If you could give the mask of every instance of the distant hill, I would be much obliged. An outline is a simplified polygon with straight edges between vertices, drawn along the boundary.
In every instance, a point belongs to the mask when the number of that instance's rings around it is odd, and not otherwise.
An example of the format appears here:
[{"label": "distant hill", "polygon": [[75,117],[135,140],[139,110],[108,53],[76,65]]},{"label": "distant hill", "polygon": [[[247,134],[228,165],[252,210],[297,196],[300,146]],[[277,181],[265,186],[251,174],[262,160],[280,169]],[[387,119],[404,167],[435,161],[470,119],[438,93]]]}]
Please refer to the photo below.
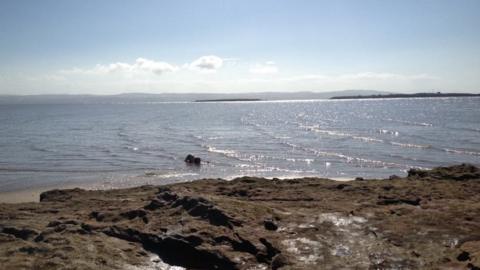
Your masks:
[{"label": "distant hill", "polygon": [[425,93],[403,94],[386,94],[364,95],[354,95],[336,96],[329,98],[332,99],[362,99],[395,98],[420,98],[443,97],[473,97],[480,96],[480,94],[464,93],[442,93],[439,92],[435,93]]},{"label": "distant hill", "polygon": [[261,101],[261,99],[253,99],[243,98],[245,99],[239,98],[236,98],[232,99],[209,99],[195,100],[195,102],[234,102],[251,101]]},{"label": "distant hill", "polygon": [[234,93],[230,94],[218,93],[182,93],[176,94],[170,93],[158,94],[136,93],[130,93],[114,95],[4,95],[0,95],[0,104],[96,104],[119,103],[145,103],[168,102],[189,102],[199,100],[230,100],[239,99],[243,100],[248,99],[273,100],[298,100],[321,99],[328,99],[335,96],[370,95],[374,95],[389,94],[389,92],[376,91],[370,90],[347,90],[343,91],[319,92],[271,92],[249,93]]}]

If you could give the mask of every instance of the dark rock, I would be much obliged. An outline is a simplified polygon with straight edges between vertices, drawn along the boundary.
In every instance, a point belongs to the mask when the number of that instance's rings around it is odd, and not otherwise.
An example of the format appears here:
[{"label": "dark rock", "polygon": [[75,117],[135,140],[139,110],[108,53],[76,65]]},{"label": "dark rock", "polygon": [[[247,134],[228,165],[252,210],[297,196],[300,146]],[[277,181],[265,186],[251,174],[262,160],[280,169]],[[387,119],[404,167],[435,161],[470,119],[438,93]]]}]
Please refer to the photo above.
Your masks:
[{"label": "dark rock", "polygon": [[480,169],[470,164],[462,164],[454,166],[446,167],[438,167],[431,170],[410,169],[408,172],[408,178],[422,178],[443,179],[461,181],[469,180],[474,179],[480,179]]},{"label": "dark rock", "polygon": [[55,227],[61,224],[62,224],[62,222],[55,220],[56,221],[52,221],[48,223],[47,227]]},{"label": "dark rock", "polygon": [[122,216],[114,212],[100,212],[94,211],[90,213],[89,217],[94,219],[99,222],[105,222],[110,221],[115,222],[121,220],[121,218]]},{"label": "dark rock", "polygon": [[246,176],[238,178],[237,178],[232,181],[239,181],[243,183],[251,184],[257,182],[257,180],[253,178]]},{"label": "dark rock", "polygon": [[160,201],[156,199],[155,199],[153,200],[152,200],[149,204],[144,207],[144,209],[149,210],[155,210],[160,208],[166,205],[165,204],[163,201]]},{"label": "dark rock", "polygon": [[230,244],[235,251],[246,252],[255,255],[258,253],[258,248],[253,244],[249,241],[243,238],[238,234],[236,233],[235,235],[238,240],[232,239],[226,236],[223,236],[215,237],[214,240],[217,243],[226,243]]},{"label": "dark rock", "polygon": [[346,187],[347,187],[351,186],[347,184],[338,184],[336,187],[336,189],[342,190],[343,189]]},{"label": "dark rock", "polygon": [[91,224],[82,223],[81,226],[81,228],[88,232],[90,232],[94,229],[93,226],[89,225]]},{"label": "dark rock", "polygon": [[145,217],[147,214],[147,212],[141,209],[135,209],[137,210],[133,210],[121,213],[120,215],[123,217],[130,219],[130,220],[136,218],[140,217],[141,218]]},{"label": "dark rock", "polygon": [[72,225],[78,225],[81,223],[75,220],[66,220],[68,221],[64,221],[63,224]]},{"label": "dark rock", "polygon": [[390,180],[400,179],[400,177],[396,175],[390,175],[389,177],[389,181]]},{"label": "dark rock", "polygon": [[421,200],[420,198],[411,199],[405,198],[392,198],[383,196],[379,196],[379,201],[376,203],[379,205],[386,205],[403,204],[407,204],[415,206],[417,206],[420,204]]},{"label": "dark rock", "polygon": [[31,255],[35,253],[44,253],[48,252],[48,249],[36,247],[28,246],[24,247],[22,247],[18,250],[21,252],[23,252]]},{"label": "dark rock", "polygon": [[226,257],[222,254],[218,252],[210,250],[205,250],[198,247],[199,241],[194,237],[187,237],[187,238],[177,235],[164,237],[160,237],[152,234],[145,233],[129,228],[122,228],[115,226],[113,226],[103,232],[110,236],[129,241],[141,243],[146,250],[156,253],[165,263],[172,265],[181,266],[190,269],[238,269],[235,262]]},{"label": "dark rock", "polygon": [[26,240],[27,240],[36,236],[39,234],[37,231],[30,229],[28,229],[24,228],[20,229],[13,227],[4,227],[1,231],[2,233],[9,234],[21,239]]},{"label": "dark rock", "polygon": [[178,195],[169,191],[167,191],[160,193],[158,196],[158,198],[165,201],[170,202],[174,201],[178,199]]},{"label": "dark rock", "polygon": [[476,266],[471,263],[468,263],[467,266],[469,270],[480,270],[480,267]]},{"label": "dark rock", "polygon": [[220,226],[224,226],[229,228],[240,225],[240,223],[227,215],[222,211],[216,207],[209,201],[201,197],[195,197],[185,196],[178,199],[171,205],[174,207],[180,206],[188,212],[192,216],[196,217],[200,217],[209,221],[213,225]]},{"label": "dark rock", "polygon": [[288,261],[285,256],[282,255],[282,254],[278,254],[274,256],[271,263],[271,268],[272,270],[276,270],[281,268],[284,266],[288,265]]},{"label": "dark rock", "polygon": [[188,164],[200,165],[201,163],[201,158],[193,156],[194,155],[189,154],[189,156],[188,154],[184,161]]},{"label": "dark rock", "polygon": [[364,181],[364,178],[362,177],[357,177],[356,176],[355,181]]},{"label": "dark rock", "polygon": [[383,189],[387,191],[388,191],[394,188],[392,185],[386,185],[381,187],[383,188]]},{"label": "dark rock", "polygon": [[273,257],[281,252],[280,251],[280,250],[276,248],[268,241],[264,238],[260,238],[259,241],[264,245],[266,249],[257,253],[256,257],[259,262],[269,263],[271,262]]},{"label": "dark rock", "polygon": [[268,219],[264,221],[264,225],[265,229],[273,231],[276,231],[278,228],[277,224],[272,220],[270,219]]},{"label": "dark rock", "polygon": [[247,197],[249,196],[249,194],[247,190],[243,189],[236,189],[234,190],[233,190],[226,195],[230,196]]},{"label": "dark rock", "polygon": [[54,202],[52,201],[64,202],[69,200],[73,198],[74,195],[77,195],[86,192],[85,190],[78,188],[74,188],[76,189],[67,189],[61,190],[57,189],[44,192],[40,194],[40,202]]},{"label": "dark rock", "polygon": [[187,163],[193,163],[195,158],[193,155],[189,154],[188,154],[185,159],[184,161]]},{"label": "dark rock", "polygon": [[463,251],[457,256],[457,260],[460,261],[465,261],[470,260],[470,254],[468,252],[464,251]]},{"label": "dark rock", "polygon": [[194,164],[196,165],[200,165],[201,163],[201,158],[197,157],[195,157],[194,160]]}]

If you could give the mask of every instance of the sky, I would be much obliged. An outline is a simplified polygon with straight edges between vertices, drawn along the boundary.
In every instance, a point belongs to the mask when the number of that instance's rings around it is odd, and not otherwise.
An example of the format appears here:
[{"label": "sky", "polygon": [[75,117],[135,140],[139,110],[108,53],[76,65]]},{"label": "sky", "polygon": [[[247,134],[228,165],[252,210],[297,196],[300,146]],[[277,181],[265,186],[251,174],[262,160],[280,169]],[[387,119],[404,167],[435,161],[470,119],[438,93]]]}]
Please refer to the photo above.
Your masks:
[{"label": "sky", "polygon": [[141,92],[146,93],[225,93],[279,91],[330,91],[352,89],[367,89],[407,93],[423,91],[462,92],[480,92],[480,0],[364,0],[360,1],[332,0],[227,0],[156,1],[76,0],[0,0],[0,95],[53,94],[111,94]]}]

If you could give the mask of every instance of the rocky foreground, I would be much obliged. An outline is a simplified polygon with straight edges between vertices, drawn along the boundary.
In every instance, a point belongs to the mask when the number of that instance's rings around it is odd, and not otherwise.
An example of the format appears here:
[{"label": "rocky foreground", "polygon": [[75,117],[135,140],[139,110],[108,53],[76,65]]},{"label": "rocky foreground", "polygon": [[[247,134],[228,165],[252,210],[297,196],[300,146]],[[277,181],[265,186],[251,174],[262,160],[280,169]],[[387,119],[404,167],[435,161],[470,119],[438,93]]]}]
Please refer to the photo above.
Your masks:
[{"label": "rocky foreground", "polygon": [[211,179],[165,186],[145,186],[129,189],[102,191],[90,191],[79,189],[49,191],[41,194],[40,203],[0,204],[0,269],[480,269],[480,170],[470,164],[435,169],[430,171],[411,170],[406,178],[393,177],[383,180],[362,180],[343,182],[314,178],[284,180],[244,177],[229,181]]}]

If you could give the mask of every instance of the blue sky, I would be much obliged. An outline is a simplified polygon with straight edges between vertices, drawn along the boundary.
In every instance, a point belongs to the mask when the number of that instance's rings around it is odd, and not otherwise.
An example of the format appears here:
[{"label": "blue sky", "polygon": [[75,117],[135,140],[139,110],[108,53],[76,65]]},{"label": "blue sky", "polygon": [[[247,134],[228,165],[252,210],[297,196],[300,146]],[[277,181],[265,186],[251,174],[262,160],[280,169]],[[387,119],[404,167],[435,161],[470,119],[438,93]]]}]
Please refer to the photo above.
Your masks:
[{"label": "blue sky", "polygon": [[110,94],[128,92],[229,92],[272,91],[324,91],[350,89],[371,89],[401,92],[430,91],[461,91],[480,92],[480,0],[440,1],[389,1],[287,1],[248,1],[84,1],[45,1],[1,0],[0,5],[0,94]]}]

